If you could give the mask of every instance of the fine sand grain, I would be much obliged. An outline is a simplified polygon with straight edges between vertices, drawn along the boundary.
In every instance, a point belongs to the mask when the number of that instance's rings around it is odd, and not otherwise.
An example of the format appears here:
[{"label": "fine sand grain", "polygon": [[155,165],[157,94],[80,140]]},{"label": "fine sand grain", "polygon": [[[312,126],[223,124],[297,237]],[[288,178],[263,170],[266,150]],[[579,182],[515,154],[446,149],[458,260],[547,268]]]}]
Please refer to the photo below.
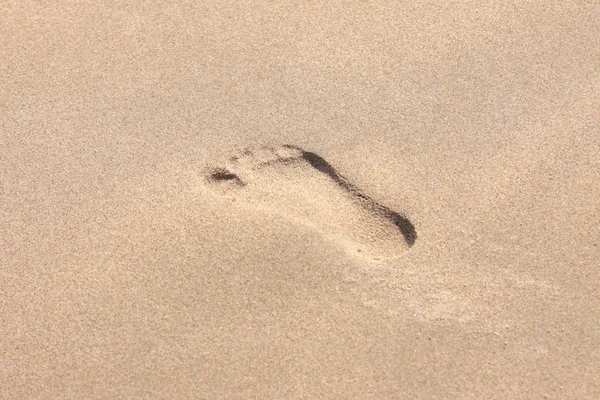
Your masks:
[{"label": "fine sand grain", "polygon": [[600,399],[600,10],[597,1],[336,1],[136,1],[66,2],[0,1],[0,399],[166,399]]}]

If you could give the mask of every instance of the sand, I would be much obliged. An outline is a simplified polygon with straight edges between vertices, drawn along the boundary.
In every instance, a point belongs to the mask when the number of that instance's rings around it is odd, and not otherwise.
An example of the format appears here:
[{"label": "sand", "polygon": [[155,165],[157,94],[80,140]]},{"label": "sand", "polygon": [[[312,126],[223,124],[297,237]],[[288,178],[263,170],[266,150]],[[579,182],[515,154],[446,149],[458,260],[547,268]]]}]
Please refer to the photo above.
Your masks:
[{"label": "sand", "polygon": [[600,398],[600,6],[594,1],[541,2],[216,2],[80,2],[76,3],[10,2],[0,5],[0,398],[490,398]]}]

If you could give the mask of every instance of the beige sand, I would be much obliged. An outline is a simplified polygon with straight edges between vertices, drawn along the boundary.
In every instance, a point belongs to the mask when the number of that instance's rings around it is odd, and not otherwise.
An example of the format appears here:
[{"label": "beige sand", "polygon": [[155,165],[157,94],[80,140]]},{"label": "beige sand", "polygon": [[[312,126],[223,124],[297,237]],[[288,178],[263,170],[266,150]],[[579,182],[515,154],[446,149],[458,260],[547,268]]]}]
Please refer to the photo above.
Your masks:
[{"label": "beige sand", "polygon": [[600,398],[600,7],[596,1],[540,2],[276,2],[72,3],[12,2],[0,7],[0,398]]}]

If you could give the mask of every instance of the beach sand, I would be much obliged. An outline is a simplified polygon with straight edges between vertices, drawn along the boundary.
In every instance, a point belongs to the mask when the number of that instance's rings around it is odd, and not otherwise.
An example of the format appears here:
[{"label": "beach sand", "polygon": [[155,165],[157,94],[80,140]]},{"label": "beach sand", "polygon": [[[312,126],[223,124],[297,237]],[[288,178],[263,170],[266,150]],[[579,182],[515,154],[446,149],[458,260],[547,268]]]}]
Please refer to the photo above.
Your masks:
[{"label": "beach sand", "polygon": [[82,2],[78,3],[8,2],[0,7],[0,398],[281,398],[487,398],[600,398],[600,6],[596,1],[560,2],[220,2]]}]

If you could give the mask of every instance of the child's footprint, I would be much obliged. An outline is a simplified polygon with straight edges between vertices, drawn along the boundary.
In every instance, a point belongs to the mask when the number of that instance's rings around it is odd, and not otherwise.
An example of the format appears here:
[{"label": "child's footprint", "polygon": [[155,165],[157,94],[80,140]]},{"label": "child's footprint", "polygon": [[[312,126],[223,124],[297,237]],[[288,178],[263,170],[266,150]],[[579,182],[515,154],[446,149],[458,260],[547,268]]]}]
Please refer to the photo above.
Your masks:
[{"label": "child's footprint", "polygon": [[228,163],[222,167],[209,170],[206,175],[207,185],[217,193],[226,197],[234,198],[250,206],[282,215],[318,230],[325,235],[336,239],[354,254],[358,253],[374,259],[397,256],[414,244],[417,236],[414,226],[406,217],[380,204],[361,192],[336,171],[333,167],[317,154],[305,151],[295,146],[286,145],[278,148],[263,147],[252,150],[247,150],[238,156],[232,157]]}]

